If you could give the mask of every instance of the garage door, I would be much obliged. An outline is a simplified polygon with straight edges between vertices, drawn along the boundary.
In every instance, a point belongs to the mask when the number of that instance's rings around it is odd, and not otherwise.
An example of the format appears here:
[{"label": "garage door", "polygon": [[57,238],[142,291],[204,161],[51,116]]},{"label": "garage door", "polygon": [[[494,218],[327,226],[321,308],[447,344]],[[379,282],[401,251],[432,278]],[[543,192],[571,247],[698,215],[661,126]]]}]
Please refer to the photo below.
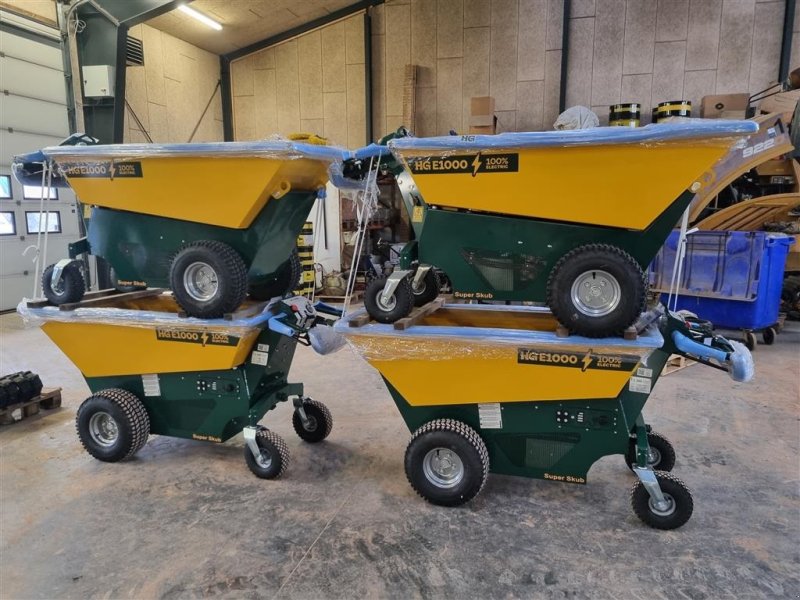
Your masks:
[{"label": "garage door", "polygon": [[[0,310],[13,309],[23,297],[30,297],[33,293],[35,265],[33,248],[23,257],[24,249],[36,244],[37,232],[45,227],[44,219],[39,218],[41,188],[22,186],[11,175],[12,156],[58,143],[69,135],[65,84],[61,51],[57,41],[25,30],[23,20],[15,18],[19,28],[0,23]],[[46,202],[49,217],[47,226],[49,230],[48,255],[41,260],[45,265],[67,256],[67,245],[79,238],[79,217],[75,197],[70,190],[59,189]]]}]

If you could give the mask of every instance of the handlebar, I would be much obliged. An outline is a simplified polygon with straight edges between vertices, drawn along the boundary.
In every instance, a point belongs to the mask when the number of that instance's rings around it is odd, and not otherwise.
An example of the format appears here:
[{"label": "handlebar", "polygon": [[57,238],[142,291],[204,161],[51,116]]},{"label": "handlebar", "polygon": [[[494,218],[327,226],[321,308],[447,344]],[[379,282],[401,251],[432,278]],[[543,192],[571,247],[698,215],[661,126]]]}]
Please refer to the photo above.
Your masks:
[{"label": "handlebar", "polygon": [[723,364],[727,361],[729,353],[694,341],[678,331],[672,331],[672,340],[678,350],[685,353],[690,354],[708,360],[715,360],[721,364]]}]

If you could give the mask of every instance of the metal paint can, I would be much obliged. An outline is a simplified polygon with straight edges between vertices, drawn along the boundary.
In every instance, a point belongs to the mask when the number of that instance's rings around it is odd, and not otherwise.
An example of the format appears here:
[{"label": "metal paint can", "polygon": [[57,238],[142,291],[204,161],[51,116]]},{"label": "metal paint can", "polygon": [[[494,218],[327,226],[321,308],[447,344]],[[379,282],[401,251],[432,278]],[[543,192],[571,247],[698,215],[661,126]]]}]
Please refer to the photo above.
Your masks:
[{"label": "metal paint can", "polygon": [[677,100],[659,103],[654,110],[654,123],[669,117],[691,117],[691,102],[686,100]]},{"label": "metal paint can", "polygon": [[610,106],[609,119],[609,126],[639,127],[641,119],[641,105],[638,103],[621,103]]}]

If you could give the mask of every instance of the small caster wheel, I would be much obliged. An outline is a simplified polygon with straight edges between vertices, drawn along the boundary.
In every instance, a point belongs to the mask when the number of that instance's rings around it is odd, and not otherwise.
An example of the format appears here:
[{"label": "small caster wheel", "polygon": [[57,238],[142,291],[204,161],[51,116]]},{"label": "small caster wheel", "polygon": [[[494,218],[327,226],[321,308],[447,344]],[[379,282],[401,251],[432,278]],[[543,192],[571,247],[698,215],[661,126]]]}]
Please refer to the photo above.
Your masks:
[{"label": "small caster wheel", "polygon": [[266,429],[260,429],[256,434],[256,442],[260,450],[260,455],[257,459],[246,444],[244,450],[246,463],[251,472],[258,477],[264,479],[275,479],[280,477],[288,466],[290,457],[288,449],[282,438],[275,433]]},{"label": "small caster wheel", "polygon": [[762,338],[765,345],[770,345],[774,344],[777,333],[776,327],[769,327],[764,329],[762,333]]},{"label": "small caster wheel", "polygon": [[71,262],[63,268],[59,282],[54,287],[52,281],[52,273],[57,265],[50,265],[44,271],[42,278],[42,290],[46,298],[51,304],[59,306],[63,304],[78,302],[82,299],[86,291],[85,281],[78,262]]},{"label": "small caster wheel", "polygon": [[755,351],[757,344],[757,339],[755,334],[751,331],[747,331],[745,334],[745,344],[747,348],[751,351]]},{"label": "small caster wheel", "polygon": [[431,268],[417,286],[414,288],[412,276],[412,286],[414,306],[422,306],[434,300],[438,296],[440,288],[440,283],[436,272]]},{"label": "small caster wheel", "polygon": [[317,443],[327,438],[332,430],[333,422],[332,416],[329,410],[323,403],[310,399],[303,401],[303,408],[307,418],[306,424],[304,424],[298,411],[294,411],[292,419],[293,426],[298,436],[303,440],[309,443]]},{"label": "small caster wheel", "polygon": [[[649,451],[647,459],[647,466],[655,470],[667,472],[672,471],[675,465],[676,457],[674,448],[669,440],[664,436],[656,432],[648,432],[647,437],[649,447]],[[625,457],[625,461],[629,469],[633,468],[637,461],[637,448],[636,439],[632,438],[629,443],[629,447],[628,452]]]},{"label": "small caster wheel", "polygon": [[670,530],[679,528],[689,520],[693,511],[693,498],[687,486],[679,479],[672,474],[656,470],[655,475],[665,500],[664,506],[657,507],[641,481],[637,481],[631,492],[631,502],[634,513],[647,525],[657,529]]},{"label": "small caster wheel", "polygon": [[451,419],[438,419],[425,424],[414,433],[405,453],[405,471],[410,484],[419,495],[433,504],[444,506],[456,506],[466,503],[478,494],[487,480],[489,468],[488,452],[482,439],[472,428],[461,422]]},{"label": "small caster wheel", "polygon": [[150,430],[150,421],[145,407],[136,395],[124,389],[105,389],[94,394],[81,404],[76,414],[76,427],[80,441],[90,455],[103,462],[117,462],[128,458],[140,450],[146,443]]},{"label": "small caster wheel", "polygon": [[372,318],[381,323],[392,323],[408,315],[413,307],[413,290],[408,278],[404,278],[397,287],[394,293],[388,300],[384,301],[381,296],[387,280],[383,277],[370,282],[365,291],[364,304],[367,311]]}]

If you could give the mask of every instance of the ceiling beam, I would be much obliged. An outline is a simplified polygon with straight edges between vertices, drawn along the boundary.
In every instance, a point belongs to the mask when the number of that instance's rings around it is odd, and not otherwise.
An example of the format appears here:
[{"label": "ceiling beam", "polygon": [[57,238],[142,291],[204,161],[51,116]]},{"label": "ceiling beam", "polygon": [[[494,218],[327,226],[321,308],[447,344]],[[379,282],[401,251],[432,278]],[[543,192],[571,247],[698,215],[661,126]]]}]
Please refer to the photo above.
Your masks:
[{"label": "ceiling beam", "polygon": [[272,36],[239,49],[222,55],[229,62],[258,51],[288,40],[349,16],[358,12],[383,3],[386,0],[362,0],[355,3],[281,33]]}]

